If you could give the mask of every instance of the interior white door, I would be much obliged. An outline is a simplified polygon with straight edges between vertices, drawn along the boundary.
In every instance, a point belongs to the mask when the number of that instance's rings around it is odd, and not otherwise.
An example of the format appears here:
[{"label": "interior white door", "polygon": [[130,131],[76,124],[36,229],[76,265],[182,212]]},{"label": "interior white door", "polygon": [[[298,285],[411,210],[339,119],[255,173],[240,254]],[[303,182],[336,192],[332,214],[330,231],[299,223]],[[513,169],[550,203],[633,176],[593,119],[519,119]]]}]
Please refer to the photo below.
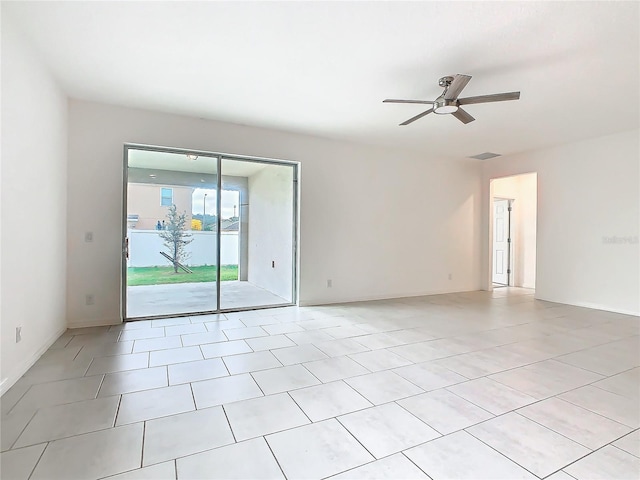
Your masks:
[{"label": "interior white door", "polygon": [[494,210],[493,233],[493,272],[492,279],[493,283],[504,285],[509,285],[509,249],[510,245],[509,238],[509,214],[510,200],[504,199],[495,199],[493,206]]}]

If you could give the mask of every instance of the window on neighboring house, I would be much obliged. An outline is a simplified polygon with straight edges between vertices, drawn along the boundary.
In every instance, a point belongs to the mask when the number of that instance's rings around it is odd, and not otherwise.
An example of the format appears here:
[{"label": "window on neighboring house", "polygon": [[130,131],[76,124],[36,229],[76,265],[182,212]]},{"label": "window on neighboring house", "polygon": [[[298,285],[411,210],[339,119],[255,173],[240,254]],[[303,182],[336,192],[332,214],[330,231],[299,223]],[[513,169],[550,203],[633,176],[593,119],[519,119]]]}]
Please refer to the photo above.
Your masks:
[{"label": "window on neighboring house", "polygon": [[161,206],[171,206],[173,203],[173,189],[171,188],[161,188]]}]

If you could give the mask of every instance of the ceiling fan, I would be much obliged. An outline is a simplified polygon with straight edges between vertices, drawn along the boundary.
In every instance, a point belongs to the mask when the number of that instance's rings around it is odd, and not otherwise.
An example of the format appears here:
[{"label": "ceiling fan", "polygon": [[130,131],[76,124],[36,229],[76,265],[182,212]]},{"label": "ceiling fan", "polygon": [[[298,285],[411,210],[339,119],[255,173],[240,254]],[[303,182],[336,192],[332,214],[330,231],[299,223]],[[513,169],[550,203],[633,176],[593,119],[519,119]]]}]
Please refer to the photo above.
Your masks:
[{"label": "ceiling fan", "polygon": [[460,107],[464,105],[515,100],[520,99],[520,92],[513,92],[478,96],[462,98],[457,98],[473,76],[468,75],[456,74],[455,76],[446,76],[439,79],[439,85],[444,88],[444,92],[434,101],[391,99],[384,99],[383,102],[388,103],[428,104],[433,106],[433,107],[411,118],[400,124],[400,126],[405,126],[431,113],[442,114],[451,114],[463,123],[468,124],[476,119]]}]

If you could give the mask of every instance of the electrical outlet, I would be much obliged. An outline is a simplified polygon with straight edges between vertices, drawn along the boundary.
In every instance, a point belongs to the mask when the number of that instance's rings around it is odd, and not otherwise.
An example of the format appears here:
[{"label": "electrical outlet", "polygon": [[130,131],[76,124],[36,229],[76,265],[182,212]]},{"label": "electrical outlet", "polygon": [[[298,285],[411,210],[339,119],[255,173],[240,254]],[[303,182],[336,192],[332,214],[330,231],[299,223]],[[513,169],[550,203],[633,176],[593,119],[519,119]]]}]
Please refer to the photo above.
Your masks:
[{"label": "electrical outlet", "polygon": [[21,331],[22,327],[21,326],[17,326],[19,327],[16,327],[16,343],[19,343],[21,340]]},{"label": "electrical outlet", "polygon": [[90,232],[85,232],[84,237],[84,241],[88,243],[91,242],[93,242],[93,232],[88,231]]},{"label": "electrical outlet", "polygon": [[94,305],[95,300],[93,294],[88,294],[86,295],[85,296],[85,304],[88,305]]},{"label": "electrical outlet", "polygon": [[329,279],[327,281],[327,288],[331,288],[332,286],[332,281],[333,280]]}]

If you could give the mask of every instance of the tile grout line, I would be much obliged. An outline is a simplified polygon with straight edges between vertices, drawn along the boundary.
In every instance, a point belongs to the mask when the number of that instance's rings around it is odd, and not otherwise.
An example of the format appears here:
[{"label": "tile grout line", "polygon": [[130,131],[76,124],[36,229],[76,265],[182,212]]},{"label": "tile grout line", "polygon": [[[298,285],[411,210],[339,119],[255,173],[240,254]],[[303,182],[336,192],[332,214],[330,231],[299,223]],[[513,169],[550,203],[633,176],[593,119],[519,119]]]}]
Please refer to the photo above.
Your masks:
[{"label": "tile grout line", "polygon": [[388,404],[392,403],[403,409],[406,412],[439,434],[439,436],[431,440],[435,440],[437,438],[441,438],[445,436],[456,432],[451,432],[448,434],[443,433],[434,426],[430,425],[425,421],[420,418],[415,414],[399,403],[398,402],[413,397],[407,397],[402,399],[397,400],[376,406],[388,405]]},{"label": "tile grout line", "polygon": [[283,468],[280,463],[266,437],[264,434],[261,438],[263,439],[270,451],[279,468],[282,473],[282,474],[285,479],[289,479],[288,478],[285,473]]},{"label": "tile grout line", "polygon": [[140,464],[140,468],[143,468],[144,464],[144,449],[146,437],[146,425],[147,421],[143,421],[142,443],[141,450]]},{"label": "tile grout line", "polygon": [[[560,469],[553,472],[549,475],[556,473],[561,470],[564,471],[564,469],[592,455],[608,446],[613,446],[611,447],[618,448],[611,443],[615,442],[628,435],[630,433],[627,433],[608,443],[598,448],[591,451],[587,454],[575,460],[564,466]],[[627,452],[624,453],[628,453],[627,454],[635,457],[635,456]],[[625,451],[618,449],[620,450],[624,452]],[[566,473],[568,472],[563,472]],[[569,475],[572,476],[574,475]]]},{"label": "tile grout line", "polygon": [[32,414],[28,421],[26,422],[25,426],[21,429],[19,434],[17,435],[15,439],[11,444],[8,450],[6,451],[8,451],[12,450],[15,445],[20,438],[20,437],[24,432],[31,422],[35,416],[38,410],[36,409]]},{"label": "tile grout line", "polygon": [[[631,432],[635,430],[639,427],[634,427],[611,418],[604,415],[598,412],[593,411],[581,405],[575,404],[575,403],[560,397],[560,396],[571,392],[579,389],[584,387],[577,387],[576,389],[565,392],[562,392],[552,396],[544,398],[533,403],[516,408],[513,412],[519,413],[517,411],[542,402],[548,400],[552,399],[556,399],[570,404],[575,407],[585,410],[597,416],[624,427],[631,428]],[[607,393],[613,393],[612,391]]]},{"label": "tile grout line", "polygon": [[114,418],[113,427],[110,428],[115,428],[116,426],[116,424],[120,410],[121,405],[123,396],[123,394],[119,394],[118,396],[119,396],[118,404],[116,409],[116,413]]},{"label": "tile grout line", "polygon": [[[501,413],[497,414],[480,405],[473,400],[466,398],[460,394],[449,389],[449,387],[445,387],[441,390],[445,390],[450,393],[482,410],[492,415],[494,417],[490,419],[484,420],[487,421],[491,420],[494,418],[497,418],[507,414],[513,412],[518,409],[521,408],[538,403],[546,399],[537,400],[533,397],[529,396],[536,401],[514,408]],[[468,382],[465,382],[457,384],[451,386],[461,385]],[[515,391],[522,393],[524,393],[517,390]],[[480,377],[484,379],[488,377]]]},{"label": "tile grout line", "polygon": [[[249,374],[249,375],[253,381],[258,387],[262,394],[262,398],[263,397],[269,396],[265,394],[262,388],[258,382],[252,374],[257,372],[244,372],[237,375]],[[255,398],[259,398],[261,397],[257,397]]]},{"label": "tile grout line", "polygon": [[[570,441],[591,451],[590,453],[594,452],[598,449],[593,449],[590,447],[581,443],[580,442],[569,437],[562,433],[557,431],[551,427],[545,425],[539,422],[534,419],[532,419],[517,411],[513,411],[509,413],[513,413],[523,418],[560,436]],[[622,436],[613,441],[615,441],[627,435],[629,431]]]},{"label": "tile grout line", "polygon": [[483,444],[503,457],[514,464],[533,475],[537,478],[541,478],[541,477],[519,463],[513,459],[512,459],[505,454],[501,452],[472,433],[464,429],[463,431],[482,443]]},{"label": "tile grout line", "polygon": [[[555,472],[550,475],[554,475],[555,473],[562,472],[566,474],[570,479],[573,479],[578,480],[577,478],[573,476],[561,469],[556,472]],[[545,477],[547,478],[551,477],[549,476],[550,477]]]},{"label": "tile grout line", "polygon": [[[72,361],[75,361],[78,357],[86,345],[82,345],[81,347],[76,354],[72,359]],[[73,338],[72,336],[71,338]]]},{"label": "tile grout line", "polygon": [[[302,363],[298,363],[300,364],[288,365],[289,366],[299,365],[300,366],[314,378],[319,382],[321,382],[317,385],[314,386],[322,385],[326,384],[323,382],[312,372]],[[308,388],[313,386],[314,385],[306,387],[301,387],[304,388]]]},{"label": "tile grout line", "polygon": [[[568,399],[561,398],[559,399],[569,403],[577,407],[582,408],[590,412],[605,418],[612,421],[628,427],[629,428],[638,428],[627,424],[625,424],[611,418],[594,411],[589,408],[576,404],[575,402]],[[584,386],[578,387],[554,396],[555,397],[559,397],[559,395],[563,395],[567,393],[573,392],[579,389],[584,388]],[[608,393],[615,394],[614,392],[609,392],[601,389],[599,389]],[[619,395],[622,398],[627,399],[629,398]],[[551,398],[553,397],[548,397]]]},{"label": "tile grout line", "polygon": [[190,382],[188,383],[192,401],[193,401],[194,411],[196,411],[198,410],[194,392],[193,391],[192,383]]},{"label": "tile grout line", "polygon": [[413,465],[421,471],[426,475],[427,479],[431,480],[432,478],[427,472],[416,463],[405,453],[408,449],[407,449],[400,452],[399,453],[405,458]]},{"label": "tile grout line", "polygon": [[[7,412],[6,415],[12,415],[16,406],[20,403],[20,402],[27,394],[35,384],[32,384],[28,386],[28,387],[25,391],[11,407]],[[45,383],[51,383],[49,382],[42,382]]]},{"label": "tile grout line", "polygon": [[45,447],[38,458],[30,472],[27,478],[27,480],[29,480],[32,476],[41,460],[44,455],[44,453],[49,446],[51,442],[48,441],[45,446]]},{"label": "tile grout line", "polygon": [[[291,391],[287,391],[282,393],[286,393],[296,406],[305,416],[309,421],[309,425],[319,422],[313,422],[306,412],[304,410],[293,397],[290,392]],[[296,428],[298,427],[293,427]]]},{"label": "tile grout line", "polygon": [[102,374],[101,373],[102,377],[95,395],[93,398],[96,399],[99,397],[99,394],[102,387],[106,378],[106,375],[108,374]]},{"label": "tile grout line", "polygon": [[[376,461],[379,459],[370,451],[366,447],[348,428],[348,427],[343,424],[338,417],[339,416],[337,416],[326,420],[324,421],[334,420],[355,440],[374,460],[372,461]],[[367,462],[370,463],[372,462]]]},{"label": "tile grout line", "polygon": [[[224,409],[224,404],[220,404],[222,405],[219,405],[222,410],[230,430],[233,439],[235,444],[239,443],[237,439],[236,440],[235,432],[234,432],[229,420],[228,415],[225,408]],[[215,406],[213,407],[209,407],[212,408],[216,408]],[[222,448],[220,447],[215,447],[218,448]]]},{"label": "tile grout line", "polygon": [[608,444],[606,445],[617,449],[618,450],[626,454],[640,459],[640,457],[639,457],[633,453],[629,452],[618,446],[612,443],[616,442],[629,435],[634,432],[631,432],[619,438]]}]

